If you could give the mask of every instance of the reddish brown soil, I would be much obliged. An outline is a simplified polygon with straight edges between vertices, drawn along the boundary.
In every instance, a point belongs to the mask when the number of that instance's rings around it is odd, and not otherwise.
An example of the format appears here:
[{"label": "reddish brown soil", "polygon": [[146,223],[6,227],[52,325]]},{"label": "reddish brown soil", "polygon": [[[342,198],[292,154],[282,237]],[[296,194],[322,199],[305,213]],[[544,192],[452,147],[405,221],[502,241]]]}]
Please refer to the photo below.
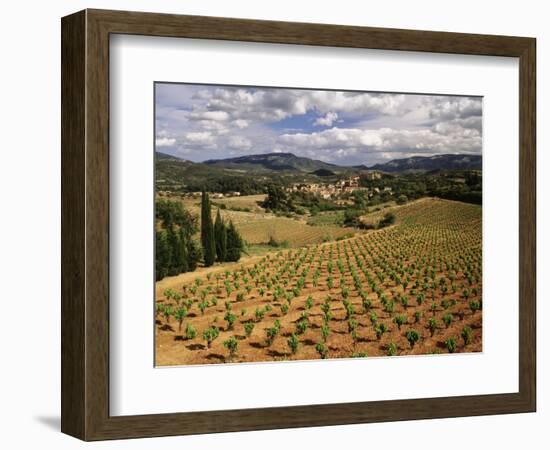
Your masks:
[{"label": "reddish brown soil", "polygon": [[[450,337],[456,341],[455,352],[478,352],[482,350],[482,310],[470,311],[470,300],[481,301],[481,208],[472,205],[440,200],[425,200],[412,203],[396,210],[397,225],[342,241],[285,251],[247,259],[236,264],[217,266],[157,282],[157,304],[177,306],[178,301],[164,298],[165,289],[170,288],[180,294],[190,304],[181,331],[177,319],[158,313],[156,319],[156,365],[174,365],[316,359],[321,358],[315,345],[322,342],[323,302],[330,305],[331,318],[327,323],[331,331],[325,343],[328,349],[327,358],[345,358],[355,356],[386,356],[391,342],[396,346],[396,355],[412,355],[450,352],[446,342]],[[299,295],[291,300],[288,313],[284,315],[280,307],[287,302],[284,296],[274,300],[275,285],[283,286],[285,294],[292,292],[304,269],[309,269]],[[349,289],[348,300],[355,310],[352,316],[357,322],[355,341],[349,331],[341,283]],[[303,333],[298,335],[296,324],[306,310],[306,300],[309,296],[313,301],[308,313],[309,328]],[[210,327],[217,327],[221,333],[208,349],[202,332]],[[377,324],[385,324],[389,330],[378,339],[370,319],[371,312],[377,314]],[[275,320],[280,320],[280,331],[271,344],[267,342],[266,330],[274,326]],[[239,341],[236,353],[232,357],[222,343],[233,336]],[[211,291],[204,297],[210,302],[203,315],[199,308],[200,292],[208,287]],[[238,319],[230,330],[225,319],[226,302]],[[372,304],[369,312],[364,308],[360,294],[355,284],[356,280]],[[295,332],[300,344],[296,354],[291,351],[287,340]],[[416,330],[421,337],[413,347],[407,341],[406,332]],[[198,335],[193,339],[186,339],[184,331],[188,322],[195,327]],[[472,329],[471,342],[466,345],[460,334],[466,325]],[[383,298],[394,300],[394,312],[387,312],[383,306]],[[244,326],[248,322],[256,323],[250,337],[246,337]],[[272,307],[259,321],[255,316],[255,310]],[[329,261],[332,261],[333,288],[328,287]],[[399,328],[394,319],[402,314],[407,321]],[[421,304],[417,304],[416,295],[423,292],[426,298]],[[452,320],[448,327],[444,324],[443,316],[452,314]],[[433,332],[429,327],[430,318],[436,319],[437,327]],[[399,299],[405,294],[408,299],[408,306],[404,306]],[[197,277],[201,281],[195,292],[191,292]],[[224,284],[232,286],[232,292],[228,296]],[[408,280],[406,288],[395,277]],[[237,292],[244,294],[244,300],[237,301]],[[317,270],[317,287],[314,286],[314,275]],[[417,321],[415,312],[420,312],[423,316]],[[275,276],[279,277],[272,283],[268,283]],[[462,296],[467,289],[468,299]],[[211,303],[214,296],[218,305]],[[263,297],[259,288],[265,289]],[[244,289],[248,283],[250,292]]]}]

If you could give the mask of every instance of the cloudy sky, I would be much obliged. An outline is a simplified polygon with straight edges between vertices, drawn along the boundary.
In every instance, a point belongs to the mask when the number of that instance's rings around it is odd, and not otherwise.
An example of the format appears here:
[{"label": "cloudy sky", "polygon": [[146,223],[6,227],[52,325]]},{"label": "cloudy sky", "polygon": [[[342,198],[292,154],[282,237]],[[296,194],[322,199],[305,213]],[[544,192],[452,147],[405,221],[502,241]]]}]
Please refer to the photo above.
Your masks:
[{"label": "cloudy sky", "polygon": [[480,154],[482,147],[482,98],[468,97],[288,89],[157,83],[155,92],[156,112],[156,150],[196,162],[213,159],[274,152],[288,152],[341,165],[372,164],[409,156],[454,153]]}]

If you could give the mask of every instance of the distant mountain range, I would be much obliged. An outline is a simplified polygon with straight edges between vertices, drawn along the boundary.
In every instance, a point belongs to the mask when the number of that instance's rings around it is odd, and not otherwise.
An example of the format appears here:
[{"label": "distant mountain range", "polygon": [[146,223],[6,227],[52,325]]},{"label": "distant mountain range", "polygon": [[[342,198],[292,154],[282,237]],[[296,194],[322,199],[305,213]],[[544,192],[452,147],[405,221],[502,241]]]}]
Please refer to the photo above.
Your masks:
[{"label": "distant mountain range", "polygon": [[267,154],[250,155],[232,158],[222,159],[215,159],[204,161],[204,164],[228,168],[241,168],[262,169],[272,171],[289,171],[314,172],[321,169],[333,171],[340,171],[346,168],[318,160],[297,156],[291,153],[271,153]]},{"label": "distant mountain range", "polygon": [[414,172],[421,172],[437,170],[468,170],[476,169],[481,170],[482,166],[482,155],[452,154],[444,154],[446,155],[422,156],[417,156],[399,159],[395,159],[383,164],[377,164],[368,168],[370,170],[374,170],[391,173]]},{"label": "distant mountain range", "polygon": [[274,153],[242,156],[233,158],[208,160],[201,163],[196,163],[156,151],[158,161],[163,164],[179,164],[187,168],[207,172],[209,167],[214,171],[239,172],[254,171],[266,174],[275,172],[286,173],[285,172],[310,174],[318,176],[329,176],[336,175],[346,172],[358,172],[371,170],[389,173],[400,173],[423,172],[438,170],[469,170],[482,168],[482,155],[454,154],[449,154],[429,156],[418,156],[396,159],[370,166],[363,165],[353,166],[341,166],[305,157],[300,157],[290,153]]}]

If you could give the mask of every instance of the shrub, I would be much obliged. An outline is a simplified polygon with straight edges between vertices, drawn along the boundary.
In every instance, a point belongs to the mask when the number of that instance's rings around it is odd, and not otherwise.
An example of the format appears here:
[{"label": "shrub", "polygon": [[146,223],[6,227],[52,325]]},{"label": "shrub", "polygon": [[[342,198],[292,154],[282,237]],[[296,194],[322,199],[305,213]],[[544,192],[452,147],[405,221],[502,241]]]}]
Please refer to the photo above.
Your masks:
[{"label": "shrub", "polygon": [[356,319],[350,318],[347,323],[348,327],[348,332],[350,333],[357,329],[358,325],[358,323]]},{"label": "shrub", "polygon": [[236,320],[237,316],[229,311],[225,314],[224,318],[225,322],[226,320],[228,325],[227,327],[227,330],[232,330],[233,328],[234,323]]},{"label": "shrub", "polygon": [[378,228],[383,228],[387,226],[391,225],[395,223],[396,218],[394,214],[390,212],[389,212],[384,215],[383,219],[380,220],[378,224]]},{"label": "shrub", "polygon": [[232,335],[230,338],[224,341],[223,342],[224,347],[229,350],[229,357],[232,358],[234,357],[237,351],[238,346],[238,342],[236,338]]},{"label": "shrub", "polygon": [[455,352],[457,343],[456,344],[456,339],[451,337],[452,338],[449,338],[445,341],[445,345],[450,354]]},{"label": "shrub", "polygon": [[379,341],[383,335],[387,330],[387,326],[386,328],[385,324],[382,323],[381,324],[377,324],[374,326],[374,330],[377,338]]},{"label": "shrub", "polygon": [[408,321],[406,316],[404,315],[397,315],[393,320],[397,325],[399,330],[400,330],[402,325],[407,324]]},{"label": "shrub", "polygon": [[431,336],[433,337],[433,335],[434,335],[438,325],[437,324],[437,320],[433,317],[429,319],[428,324],[428,328],[429,326]]},{"label": "shrub", "polygon": [[209,305],[209,302],[206,300],[202,300],[198,305],[201,312],[202,315],[203,313],[203,316],[206,309]]},{"label": "shrub", "polygon": [[276,326],[275,326],[268,328],[266,331],[266,335],[267,345],[270,346],[273,342],[273,341],[279,332],[280,328]]},{"label": "shrub", "polygon": [[328,347],[323,343],[317,343],[315,347],[316,350],[319,354],[321,358],[322,359],[326,359],[326,358],[328,354]]},{"label": "shrub", "polygon": [[327,324],[323,324],[321,327],[321,333],[323,341],[324,342],[326,342],[328,337],[330,333],[330,328]]},{"label": "shrub", "polygon": [[293,332],[289,338],[288,337],[287,343],[288,345],[291,350],[292,354],[296,354],[299,347],[299,341],[295,334]]},{"label": "shrub", "polygon": [[472,330],[471,327],[467,326],[463,327],[461,335],[461,336],[463,339],[465,345],[467,345],[471,343]]},{"label": "shrub", "polygon": [[352,303],[351,303],[346,300],[345,299],[343,303],[346,311],[346,319],[350,319],[355,313],[355,309]]},{"label": "shrub", "polygon": [[369,311],[372,307],[372,301],[368,299],[363,299],[362,304],[363,307],[365,311],[365,313]]},{"label": "shrub", "polygon": [[158,303],[156,305],[156,316],[163,314],[165,306],[164,304]]},{"label": "shrub", "polygon": [[245,333],[247,337],[250,337],[254,329],[255,325],[253,322],[246,322],[244,326]]},{"label": "shrub", "polygon": [[388,344],[387,349],[387,355],[390,356],[395,356],[397,353],[397,346],[396,344],[392,342],[393,343]]},{"label": "shrub", "polygon": [[174,314],[174,310],[172,306],[168,305],[166,305],[163,309],[163,314],[165,318],[167,324],[169,324],[170,320],[170,317]]},{"label": "shrub", "polygon": [[186,339],[190,340],[195,338],[197,334],[197,332],[195,328],[194,328],[192,324],[188,323],[185,330]]},{"label": "shrub", "polygon": [[312,296],[308,296],[307,300],[306,298],[305,307],[307,309],[311,309],[311,308],[313,305],[313,300]]},{"label": "shrub", "polygon": [[203,339],[208,342],[207,343],[208,348],[211,348],[212,342],[219,337],[219,330],[217,327],[213,326],[208,328],[203,332]]},{"label": "shrub", "polygon": [[179,330],[181,333],[183,321],[187,314],[187,310],[184,308],[178,308],[175,313],[175,317],[178,322],[179,326]]},{"label": "shrub", "polygon": [[289,308],[288,304],[285,303],[280,306],[281,312],[284,315],[288,314]]},{"label": "shrub", "polygon": [[257,322],[263,319],[263,318],[265,314],[265,310],[257,307],[255,311],[255,318]]},{"label": "shrub", "polygon": [[473,315],[476,311],[481,309],[481,304],[479,301],[473,300],[469,302],[470,311],[471,310]]},{"label": "shrub", "polygon": [[406,332],[406,337],[410,345],[412,349],[417,341],[420,339],[420,335],[419,334],[416,330],[413,329]]},{"label": "shrub", "polygon": [[302,319],[297,322],[296,323],[296,334],[301,335],[299,334],[304,334],[307,330],[309,326],[309,324],[307,320]]},{"label": "shrub", "polygon": [[408,199],[409,198],[405,195],[402,194],[397,197],[396,202],[398,205],[402,205],[406,203],[407,203]]},{"label": "shrub", "polygon": [[450,314],[445,314],[442,319],[447,329],[451,324],[453,319],[453,315],[449,313]]},{"label": "shrub", "polygon": [[375,325],[377,323],[378,317],[377,319],[377,314],[374,312],[373,312],[369,315],[369,319],[371,323],[371,324]]},{"label": "shrub", "polygon": [[416,311],[414,314],[415,319],[415,323],[419,323],[422,317],[422,312],[420,311]]}]

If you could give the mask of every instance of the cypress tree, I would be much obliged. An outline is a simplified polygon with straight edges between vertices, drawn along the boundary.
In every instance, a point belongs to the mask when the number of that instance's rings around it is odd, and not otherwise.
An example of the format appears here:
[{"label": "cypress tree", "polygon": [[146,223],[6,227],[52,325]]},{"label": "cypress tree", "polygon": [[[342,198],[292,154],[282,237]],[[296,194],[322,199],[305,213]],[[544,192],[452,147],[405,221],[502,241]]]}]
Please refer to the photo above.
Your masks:
[{"label": "cypress tree", "polygon": [[171,259],[168,271],[168,275],[177,275],[181,270],[183,264],[182,257],[183,256],[180,242],[179,235],[175,231],[173,226],[170,226],[167,230],[167,242],[169,246],[171,255]]},{"label": "cypress tree", "polygon": [[227,247],[226,260],[234,262],[239,261],[240,257],[244,247],[244,244],[240,235],[236,229],[232,221],[230,221],[227,230]]},{"label": "cypress tree", "polygon": [[218,209],[214,226],[214,231],[216,247],[217,260],[220,262],[226,261],[227,253],[227,230],[225,224],[222,219],[220,214],[220,210]]},{"label": "cypress tree", "polygon": [[169,270],[171,263],[171,251],[170,247],[168,243],[166,232],[162,230],[156,230],[156,241],[155,264],[156,279],[157,281],[168,275]]},{"label": "cypress tree", "polygon": [[202,257],[202,249],[197,240],[187,239],[187,257],[188,271],[194,271],[197,267],[198,263]]},{"label": "cypress tree", "polygon": [[214,264],[216,257],[216,253],[214,237],[214,229],[211,216],[211,207],[208,195],[203,189],[201,207],[201,238],[203,249],[205,266],[211,266]]},{"label": "cypress tree", "polygon": [[180,267],[181,272],[185,272],[189,271],[189,264],[188,245],[187,241],[188,239],[184,230],[180,227],[179,234],[179,243],[181,255],[181,269]]}]

